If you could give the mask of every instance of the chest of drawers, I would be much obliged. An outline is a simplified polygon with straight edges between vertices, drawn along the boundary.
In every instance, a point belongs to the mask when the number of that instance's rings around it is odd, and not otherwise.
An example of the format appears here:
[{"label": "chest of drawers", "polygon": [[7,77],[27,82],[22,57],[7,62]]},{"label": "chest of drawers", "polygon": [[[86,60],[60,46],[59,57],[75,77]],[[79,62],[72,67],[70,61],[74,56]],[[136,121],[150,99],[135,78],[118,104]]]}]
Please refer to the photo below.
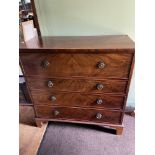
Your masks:
[{"label": "chest of drawers", "polygon": [[80,123],[93,124],[97,124],[110,127],[115,128],[117,134],[121,134],[123,129],[122,123],[125,109],[128,92],[134,64],[134,43],[128,36],[122,35],[116,35],[114,36],[101,36],[79,37],[44,37],[40,40],[35,38],[28,42],[20,44],[20,65],[26,80],[30,96],[34,106],[36,123],[39,127],[43,121],[56,121]]}]

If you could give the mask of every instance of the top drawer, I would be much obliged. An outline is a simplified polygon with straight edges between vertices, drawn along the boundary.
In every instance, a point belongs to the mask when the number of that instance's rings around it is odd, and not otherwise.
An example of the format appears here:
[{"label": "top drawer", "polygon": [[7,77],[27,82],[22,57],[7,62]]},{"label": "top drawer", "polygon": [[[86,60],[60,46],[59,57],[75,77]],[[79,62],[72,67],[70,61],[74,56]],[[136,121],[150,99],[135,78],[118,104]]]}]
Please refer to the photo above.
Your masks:
[{"label": "top drawer", "polygon": [[65,76],[69,76],[74,77],[72,76],[78,77],[82,76],[89,77],[101,77],[110,78],[108,77],[115,78],[128,78],[130,70],[130,66],[132,61],[132,54],[116,54],[112,53],[98,54],[53,54],[31,53],[21,53],[20,57],[26,76],[39,76],[44,77]]}]

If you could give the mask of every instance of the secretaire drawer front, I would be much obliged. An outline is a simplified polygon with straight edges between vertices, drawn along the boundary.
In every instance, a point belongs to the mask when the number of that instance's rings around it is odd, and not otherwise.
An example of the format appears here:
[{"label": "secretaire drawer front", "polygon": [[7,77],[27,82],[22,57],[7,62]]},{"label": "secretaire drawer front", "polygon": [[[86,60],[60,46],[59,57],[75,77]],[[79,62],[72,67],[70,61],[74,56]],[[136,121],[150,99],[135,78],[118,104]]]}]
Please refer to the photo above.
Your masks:
[{"label": "secretaire drawer front", "polygon": [[27,78],[27,80],[29,84],[30,90],[44,90],[53,92],[58,91],[76,92],[83,92],[100,93],[125,93],[126,85],[127,85],[127,81],[121,80],[87,80],[81,79],[83,80],[73,79],[52,79],[54,78],[46,79],[41,79],[31,78]]},{"label": "secretaire drawer front", "polygon": [[103,54],[49,54],[27,53],[24,53],[20,54],[21,61],[25,72],[27,76],[40,76],[44,77],[61,76],[76,76],[97,77],[101,77],[108,78],[106,77],[124,78],[128,78],[130,69],[130,67],[133,55],[131,54],[115,54],[117,53]]},{"label": "secretaire drawer front", "polygon": [[122,113],[118,111],[95,109],[94,109],[74,108],[61,107],[43,106],[36,106],[35,109],[38,117],[52,119],[65,119],[70,120],[81,121],[79,120],[86,121],[101,122],[113,123],[117,124],[121,123],[121,117]]},{"label": "secretaire drawer front", "polygon": [[72,107],[76,106],[83,107],[95,107],[117,109],[121,109],[123,108],[124,100],[125,97],[124,96],[108,95],[93,95],[95,94],[89,95],[77,93],[59,93],[41,92],[34,92],[36,93],[32,93],[32,97],[36,105],[45,105],[43,106],[50,105],[55,105]]}]

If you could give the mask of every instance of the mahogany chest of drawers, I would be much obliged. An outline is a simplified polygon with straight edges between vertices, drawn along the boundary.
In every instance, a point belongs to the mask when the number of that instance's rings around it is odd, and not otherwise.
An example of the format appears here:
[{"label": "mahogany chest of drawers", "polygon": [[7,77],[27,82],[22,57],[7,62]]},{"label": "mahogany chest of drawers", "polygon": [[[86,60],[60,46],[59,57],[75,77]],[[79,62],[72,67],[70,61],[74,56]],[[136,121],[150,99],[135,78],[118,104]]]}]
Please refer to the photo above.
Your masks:
[{"label": "mahogany chest of drawers", "polygon": [[20,65],[27,83],[29,94],[33,103],[34,107],[36,123],[39,127],[43,121],[58,121],[79,123],[96,124],[115,128],[117,134],[121,134],[123,129],[122,123],[125,109],[128,92],[134,64],[134,43],[127,35],[115,35],[113,36],[101,36],[79,37],[43,37],[39,40],[35,38],[28,42],[20,44]]}]

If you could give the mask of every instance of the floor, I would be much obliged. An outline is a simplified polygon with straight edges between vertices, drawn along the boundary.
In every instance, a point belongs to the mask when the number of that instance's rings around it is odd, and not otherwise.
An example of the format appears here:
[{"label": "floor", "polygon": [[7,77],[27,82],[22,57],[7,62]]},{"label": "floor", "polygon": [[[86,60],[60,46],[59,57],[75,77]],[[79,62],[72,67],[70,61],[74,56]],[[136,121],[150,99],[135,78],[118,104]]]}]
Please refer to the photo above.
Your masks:
[{"label": "floor", "polygon": [[46,129],[47,125],[48,124],[45,124],[40,128],[35,127],[34,116],[34,111],[32,107],[33,106],[19,106],[19,113],[20,111],[19,118],[19,123],[20,121],[19,128],[19,154],[22,155],[36,155],[40,144]]},{"label": "floor", "polygon": [[114,130],[107,130],[103,128],[98,126],[79,125],[75,124],[50,122],[48,126],[45,134],[39,149],[37,155],[134,155],[135,147],[135,130],[134,132],[135,126],[135,121],[134,117],[129,116],[125,114],[124,123],[125,126],[123,134],[124,135],[118,136],[114,134]]}]

